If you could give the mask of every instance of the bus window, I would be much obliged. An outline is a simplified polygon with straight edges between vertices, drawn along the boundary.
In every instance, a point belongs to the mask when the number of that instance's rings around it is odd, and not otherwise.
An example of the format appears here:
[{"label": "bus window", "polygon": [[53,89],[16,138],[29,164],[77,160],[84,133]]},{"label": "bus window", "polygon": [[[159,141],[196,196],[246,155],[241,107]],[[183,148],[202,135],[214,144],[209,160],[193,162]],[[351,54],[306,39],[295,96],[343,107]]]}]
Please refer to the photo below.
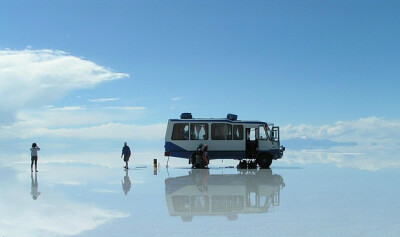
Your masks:
[{"label": "bus window", "polygon": [[173,127],[172,138],[170,139],[175,140],[188,140],[189,138],[189,124],[187,123],[177,123],[176,125],[175,123]]},{"label": "bus window", "polygon": [[191,123],[190,126],[190,139],[193,140],[208,140],[208,124],[204,123]]},{"label": "bus window", "polygon": [[267,124],[266,126],[266,133],[268,137],[268,139],[271,139],[273,135],[271,130]]},{"label": "bus window", "polygon": [[211,124],[211,136],[213,140],[225,140],[226,136],[225,137],[226,133],[225,128],[225,123],[215,123]]},{"label": "bus window", "polygon": [[208,195],[193,195],[195,196],[191,196],[191,206],[190,210],[193,212],[208,212],[210,208],[210,199]]},{"label": "bus window", "polygon": [[175,212],[186,213],[190,213],[190,197],[188,196],[172,196],[172,200],[173,206]]},{"label": "bus window", "polygon": [[236,140],[243,140],[243,125],[233,125],[233,139]]},{"label": "bus window", "polygon": [[279,127],[273,127],[271,133],[271,140],[275,141],[279,141]]},{"label": "bus window", "polygon": [[226,140],[232,140],[232,125],[231,124],[227,124],[226,130],[227,128],[227,133]]},{"label": "bus window", "polygon": [[262,125],[260,125],[259,128],[259,139],[262,140],[267,140],[268,138],[267,133],[266,135],[265,127]]},{"label": "bus window", "polygon": [[246,131],[247,134],[246,139],[251,141],[255,141],[257,137],[257,129],[255,128],[247,128]]}]

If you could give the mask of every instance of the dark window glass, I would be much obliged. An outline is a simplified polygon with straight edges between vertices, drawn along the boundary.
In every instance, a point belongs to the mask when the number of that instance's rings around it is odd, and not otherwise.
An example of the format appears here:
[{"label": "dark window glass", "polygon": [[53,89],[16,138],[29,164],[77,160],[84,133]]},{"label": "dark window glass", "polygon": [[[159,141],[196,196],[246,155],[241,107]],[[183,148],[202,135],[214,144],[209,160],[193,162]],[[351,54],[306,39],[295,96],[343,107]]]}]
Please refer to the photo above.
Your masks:
[{"label": "dark window glass", "polygon": [[243,140],[243,125],[233,125],[233,139],[236,140]]},{"label": "dark window glass", "polygon": [[225,123],[213,123],[211,126],[211,135],[213,140],[225,140],[226,136],[225,125]]},{"label": "dark window glass", "polygon": [[227,124],[226,128],[227,132],[226,130],[227,135],[226,133],[227,136],[226,137],[227,140],[232,140],[232,126],[231,124]]},{"label": "dark window glass", "polygon": [[188,140],[189,138],[189,124],[187,123],[176,123],[178,124],[174,124],[173,129],[172,136],[172,140]]}]

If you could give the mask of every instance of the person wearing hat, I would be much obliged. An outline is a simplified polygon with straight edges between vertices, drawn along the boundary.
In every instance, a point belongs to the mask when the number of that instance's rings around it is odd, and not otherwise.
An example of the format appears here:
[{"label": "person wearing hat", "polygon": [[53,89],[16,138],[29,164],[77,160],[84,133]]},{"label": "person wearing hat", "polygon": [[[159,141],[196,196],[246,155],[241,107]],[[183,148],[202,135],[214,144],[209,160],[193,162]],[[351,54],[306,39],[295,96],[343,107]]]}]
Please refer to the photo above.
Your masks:
[{"label": "person wearing hat", "polygon": [[127,164],[123,167],[126,169],[128,169],[128,162],[131,155],[131,152],[129,147],[125,141],[124,143],[124,147],[122,148],[122,152],[121,157],[121,159],[123,155],[124,157],[124,162]]}]

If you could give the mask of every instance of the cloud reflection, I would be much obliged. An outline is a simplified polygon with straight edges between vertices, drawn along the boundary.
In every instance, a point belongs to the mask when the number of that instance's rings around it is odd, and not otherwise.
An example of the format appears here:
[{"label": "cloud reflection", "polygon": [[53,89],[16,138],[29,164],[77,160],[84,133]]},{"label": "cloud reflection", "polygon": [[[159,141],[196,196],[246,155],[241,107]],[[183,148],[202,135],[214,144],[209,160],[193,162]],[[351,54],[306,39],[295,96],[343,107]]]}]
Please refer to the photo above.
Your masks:
[{"label": "cloud reflection", "polygon": [[[10,203],[2,202],[0,204],[2,212],[9,214],[3,216],[2,214],[0,228],[2,231],[3,236],[63,236],[68,236],[77,235],[85,231],[92,230],[116,218],[128,217],[130,215],[120,212],[112,211],[89,205],[82,203],[78,203],[59,197],[59,200],[48,200],[45,202],[35,202],[34,206],[26,200],[15,201]],[[27,223],[28,220],[28,224],[20,228],[21,223]]]},{"label": "cloud reflection", "polygon": [[[115,219],[129,217],[130,214],[119,211],[106,209],[80,199],[71,199],[74,195],[68,195],[63,187],[59,185],[54,185],[69,176],[56,172],[51,172],[45,164],[41,173],[28,175],[29,170],[23,171],[16,167],[0,167],[2,173],[0,181],[2,187],[4,191],[0,197],[0,236],[15,236],[22,237],[27,236],[31,237],[40,236],[70,236],[79,235],[86,231],[93,230]],[[82,183],[87,182],[87,178],[84,176],[78,176]],[[30,182],[30,192],[27,192],[27,183]],[[79,186],[73,186],[72,188],[76,191]],[[59,180],[51,181],[58,176]],[[51,170],[57,170],[55,166]],[[70,185],[67,189],[71,189]]]},{"label": "cloud reflection", "polygon": [[375,147],[371,146],[367,147],[361,146],[355,147],[336,147],[331,149],[319,150],[293,150],[287,149],[283,158],[279,161],[290,165],[297,164],[305,165],[310,164],[327,164],[334,165],[340,168],[355,168],[363,170],[375,171],[383,169],[400,169],[400,154],[399,150],[390,149],[386,149],[382,147]]}]

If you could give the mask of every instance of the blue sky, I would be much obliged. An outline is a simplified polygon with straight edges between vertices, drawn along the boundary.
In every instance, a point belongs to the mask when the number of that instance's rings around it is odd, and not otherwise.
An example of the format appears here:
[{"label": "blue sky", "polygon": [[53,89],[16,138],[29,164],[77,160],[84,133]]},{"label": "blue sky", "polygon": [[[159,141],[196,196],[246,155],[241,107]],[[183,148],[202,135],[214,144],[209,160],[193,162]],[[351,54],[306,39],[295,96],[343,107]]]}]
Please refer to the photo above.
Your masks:
[{"label": "blue sky", "polygon": [[[43,1],[35,2],[3,1],[0,14],[1,37],[0,47],[20,50],[29,45],[34,49],[48,49],[63,50],[74,56],[81,57],[119,72],[129,73],[129,79],[101,85],[90,91],[77,91],[57,103],[67,106],[69,102],[81,105],[82,101],[75,101],[74,95],[89,95],[93,97],[119,97],[123,99],[122,103],[148,107],[153,114],[154,122],[161,121],[187,110],[202,116],[222,116],[227,112],[239,113],[240,118],[260,118],[285,124],[314,123],[320,124],[345,119],[355,119],[368,116],[399,118],[399,110],[394,108],[394,102],[398,101],[399,76],[400,30],[399,2],[393,1],[347,1],[343,2],[299,1],[168,1]],[[185,99],[175,106],[178,111],[170,111],[172,97],[181,97]]]},{"label": "blue sky", "polygon": [[[0,91],[5,99],[0,104],[0,108],[3,133],[23,139],[34,139],[42,136],[77,137],[83,133],[90,139],[101,134],[104,138],[117,139],[118,134],[124,137],[124,131],[131,131],[148,139],[163,139],[163,127],[169,118],[177,118],[183,112],[192,112],[195,117],[223,117],[228,113],[238,114],[240,119],[253,119],[273,122],[284,127],[288,138],[310,137],[314,139],[330,139],[336,142],[357,142],[362,132],[355,130],[352,136],[329,132],[343,125],[363,129],[371,125],[378,131],[386,131],[386,137],[395,146],[399,145],[390,131],[399,131],[400,47],[400,3],[396,1],[37,1],[0,1]],[[154,136],[148,135],[145,129],[152,129]]]}]

